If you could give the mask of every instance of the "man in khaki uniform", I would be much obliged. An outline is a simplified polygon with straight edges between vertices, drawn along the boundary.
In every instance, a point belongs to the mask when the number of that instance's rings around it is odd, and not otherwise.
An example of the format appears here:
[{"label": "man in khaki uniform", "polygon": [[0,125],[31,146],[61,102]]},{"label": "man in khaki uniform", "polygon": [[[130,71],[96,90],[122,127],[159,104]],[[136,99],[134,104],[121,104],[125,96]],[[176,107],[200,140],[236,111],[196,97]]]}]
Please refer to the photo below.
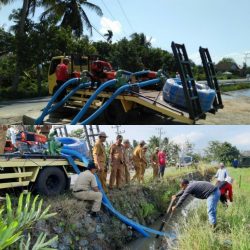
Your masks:
[{"label": "man in khaki uniform", "polygon": [[143,158],[143,146],[146,144],[145,141],[142,140],[139,144],[134,150],[133,155],[133,161],[135,166],[135,170],[136,172],[132,179],[133,180],[137,179],[140,184],[142,172],[142,165],[144,161]]},{"label": "man in khaki uniform", "polygon": [[110,159],[112,170],[111,168],[110,183],[110,189],[113,189],[114,183],[116,180],[116,185],[120,190],[123,184],[124,176],[124,167],[125,169],[124,162],[124,152],[125,150],[123,145],[122,144],[123,137],[120,135],[118,135],[116,139],[117,139],[116,143],[111,146],[110,151]]},{"label": "man in khaki uniform", "polygon": [[159,169],[158,162],[158,157],[159,149],[160,148],[156,147],[154,152],[151,156],[150,161],[151,159],[151,163],[153,170],[153,179],[156,179],[158,176]]},{"label": "man in khaki uniform", "polygon": [[125,171],[124,176],[125,174],[125,180],[124,180],[126,184],[129,184],[130,182],[130,173],[129,171],[131,167],[132,159],[130,152],[130,144],[129,140],[124,140],[123,143],[125,151],[124,153],[125,167]]},{"label": "man in khaki uniform", "polygon": [[95,175],[94,175],[97,170],[96,166],[92,161],[88,166],[88,170],[85,171],[81,173],[80,174],[77,179],[74,186],[73,190],[73,194],[75,198],[85,201],[85,200],[94,201],[92,208],[92,210],[90,214],[94,217],[96,217],[98,212],[100,211],[102,199],[102,193],[99,191]]},{"label": "man in khaki uniform", "polygon": [[141,175],[140,177],[142,182],[144,182],[144,178],[145,170],[147,166],[146,154],[148,147],[147,145],[144,145],[142,149],[142,156],[141,171]]},{"label": "man in khaki uniform", "polygon": [[107,175],[107,162],[105,148],[104,144],[103,144],[106,140],[107,136],[105,132],[101,132],[99,135],[99,139],[94,146],[93,151],[93,156],[94,162],[96,165],[98,169],[98,170],[97,174],[99,178],[103,188],[106,193],[107,191],[107,187],[106,183]]}]

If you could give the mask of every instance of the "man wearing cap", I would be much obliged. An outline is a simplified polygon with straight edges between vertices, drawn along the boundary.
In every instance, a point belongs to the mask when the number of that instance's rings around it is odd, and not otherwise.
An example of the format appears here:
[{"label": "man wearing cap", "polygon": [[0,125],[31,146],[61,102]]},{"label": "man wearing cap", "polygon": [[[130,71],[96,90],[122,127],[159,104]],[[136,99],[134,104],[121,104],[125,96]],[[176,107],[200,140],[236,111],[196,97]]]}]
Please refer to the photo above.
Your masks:
[{"label": "man wearing cap", "polygon": [[90,214],[94,217],[96,217],[98,212],[100,211],[102,199],[102,193],[99,191],[95,175],[94,175],[97,170],[96,165],[92,162],[91,161],[88,165],[88,169],[80,174],[76,180],[75,184],[73,188],[73,194],[75,198],[85,201],[86,200],[90,201],[94,201],[91,212]]},{"label": "man wearing cap", "polygon": [[110,185],[109,184],[110,189],[113,189],[113,187],[116,180],[116,185],[118,189],[122,189],[121,188],[123,184],[124,176],[125,171],[124,170],[125,167],[124,162],[124,152],[125,150],[123,145],[122,144],[123,137],[121,135],[117,135],[116,139],[116,143],[112,144],[110,150],[110,160],[111,166]]},{"label": "man wearing cap", "polygon": [[132,179],[133,180],[137,179],[140,184],[142,172],[142,165],[144,161],[143,156],[143,146],[146,144],[144,140],[143,140],[141,141],[140,141],[139,145],[137,145],[133,152],[133,161],[135,166],[135,170],[136,172]]},{"label": "man wearing cap", "polygon": [[107,175],[107,164],[106,153],[104,143],[106,140],[107,136],[105,132],[101,132],[99,135],[99,138],[93,148],[93,156],[94,162],[96,165],[98,169],[98,170],[97,174],[99,178],[103,188],[106,193],[107,189],[106,183]]},{"label": "man wearing cap", "polygon": [[217,184],[218,184],[226,179],[228,175],[228,173],[223,163],[221,162],[219,166],[219,168],[215,176],[216,179],[217,177]]},{"label": "man wearing cap", "polygon": [[181,206],[188,196],[191,195],[199,199],[207,199],[207,211],[210,224],[214,227],[216,226],[216,222],[217,220],[216,215],[217,205],[220,198],[220,191],[218,187],[213,185],[209,182],[203,181],[195,181],[189,184],[189,182],[187,179],[183,179],[180,184],[180,186],[182,190],[176,195],[172,197],[173,201],[176,197],[180,197],[176,205],[172,207],[172,212],[173,210],[174,212],[177,207]]},{"label": "man wearing cap", "polygon": [[156,147],[153,154],[152,154],[150,158],[152,167],[153,169],[153,179],[156,179],[158,176],[158,155],[159,149],[160,148]]},{"label": "man wearing cap", "polygon": [[130,149],[130,144],[129,139],[128,141],[127,139],[123,141],[123,145],[125,150],[124,152],[124,156],[125,170],[124,168],[125,172],[124,174],[125,176],[124,182],[127,184],[131,183],[130,182],[130,170],[132,162],[132,159]]}]

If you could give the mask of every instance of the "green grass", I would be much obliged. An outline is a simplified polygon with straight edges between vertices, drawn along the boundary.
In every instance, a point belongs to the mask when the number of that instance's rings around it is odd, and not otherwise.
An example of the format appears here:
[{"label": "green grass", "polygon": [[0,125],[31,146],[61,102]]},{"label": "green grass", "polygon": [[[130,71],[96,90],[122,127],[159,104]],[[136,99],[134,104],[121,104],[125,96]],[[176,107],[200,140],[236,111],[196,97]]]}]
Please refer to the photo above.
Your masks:
[{"label": "green grass", "polygon": [[227,85],[221,85],[220,87],[221,91],[225,92],[234,91],[245,89],[246,89],[250,88],[250,83],[237,83],[239,84]]},{"label": "green grass", "polygon": [[[250,168],[239,168],[237,169],[229,168],[229,173],[235,180],[233,185],[234,193],[234,201],[227,209],[220,203],[218,207],[218,222],[217,229],[213,230],[208,223],[206,208],[206,203],[202,201],[202,205],[196,210],[191,212],[188,220],[181,225],[181,234],[179,242],[178,249],[182,250],[212,250],[210,249],[221,250],[227,249],[234,250],[250,250],[250,172]],[[239,188],[240,180],[241,175],[241,185]]]}]

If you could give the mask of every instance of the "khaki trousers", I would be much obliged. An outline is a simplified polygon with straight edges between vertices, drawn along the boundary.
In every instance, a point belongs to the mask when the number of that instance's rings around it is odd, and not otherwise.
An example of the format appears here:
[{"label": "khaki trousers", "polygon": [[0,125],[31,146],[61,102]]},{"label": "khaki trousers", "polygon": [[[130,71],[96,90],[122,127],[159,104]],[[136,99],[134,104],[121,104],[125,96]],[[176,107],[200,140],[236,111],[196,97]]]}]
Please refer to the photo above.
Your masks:
[{"label": "khaki trousers", "polygon": [[86,200],[90,201],[94,201],[92,208],[92,211],[95,212],[99,212],[101,207],[102,199],[102,194],[101,192],[97,192],[90,190],[91,191],[74,192],[73,193],[73,194],[77,199],[85,201]]},{"label": "khaki trousers", "polygon": [[125,183],[128,184],[130,183],[130,177],[129,166],[127,165],[125,165]]},{"label": "khaki trousers", "polygon": [[153,174],[153,179],[157,178],[158,176],[159,168],[158,170],[158,165],[153,163],[152,162]]},{"label": "khaki trousers", "polygon": [[107,171],[103,170],[98,170],[97,175],[101,183],[102,187],[105,192],[107,192],[107,186],[106,182],[107,176]]},{"label": "khaki trousers", "polygon": [[142,173],[142,164],[139,162],[134,162],[135,166],[135,172],[136,172],[132,179],[133,180],[137,179],[140,184]]},{"label": "khaki trousers", "polygon": [[121,188],[124,183],[124,165],[120,163],[117,162],[113,162],[111,171],[110,180],[110,188],[113,188],[115,181],[116,183],[117,188]]}]

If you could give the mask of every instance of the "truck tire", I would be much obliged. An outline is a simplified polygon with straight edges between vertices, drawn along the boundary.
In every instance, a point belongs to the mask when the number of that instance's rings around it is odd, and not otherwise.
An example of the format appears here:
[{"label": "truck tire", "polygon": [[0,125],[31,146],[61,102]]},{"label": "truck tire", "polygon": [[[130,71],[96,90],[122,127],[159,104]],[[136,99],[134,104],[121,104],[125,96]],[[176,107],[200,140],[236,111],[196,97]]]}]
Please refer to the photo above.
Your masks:
[{"label": "truck tire", "polygon": [[47,167],[43,169],[42,169],[39,174],[36,181],[35,189],[39,194],[44,195],[51,196],[58,195],[64,192],[66,188],[67,184],[67,179],[65,174],[63,170],[57,167]]},{"label": "truck tire", "polygon": [[114,124],[112,125],[121,124],[126,124],[126,120],[127,114],[124,110],[122,105],[120,101],[118,100],[114,100],[104,112],[104,118],[106,123],[109,124]]}]

